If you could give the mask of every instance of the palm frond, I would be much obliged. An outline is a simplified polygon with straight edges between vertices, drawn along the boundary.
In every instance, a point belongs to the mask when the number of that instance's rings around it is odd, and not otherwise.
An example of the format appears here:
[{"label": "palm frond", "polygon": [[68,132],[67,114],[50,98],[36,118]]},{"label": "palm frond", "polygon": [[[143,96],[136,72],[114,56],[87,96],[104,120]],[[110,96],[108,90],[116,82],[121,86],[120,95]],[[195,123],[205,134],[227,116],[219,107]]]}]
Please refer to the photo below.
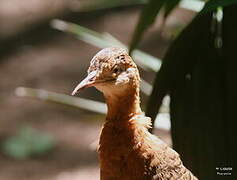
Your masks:
[{"label": "palm frond", "polygon": [[53,102],[71,106],[82,109],[98,113],[102,114],[106,114],[107,110],[105,103],[102,103],[97,101],[85,99],[84,98],[74,97],[68,95],[57,93],[39,89],[28,88],[24,87],[19,87],[15,89],[15,94],[20,97],[30,97],[39,99],[45,101]]}]

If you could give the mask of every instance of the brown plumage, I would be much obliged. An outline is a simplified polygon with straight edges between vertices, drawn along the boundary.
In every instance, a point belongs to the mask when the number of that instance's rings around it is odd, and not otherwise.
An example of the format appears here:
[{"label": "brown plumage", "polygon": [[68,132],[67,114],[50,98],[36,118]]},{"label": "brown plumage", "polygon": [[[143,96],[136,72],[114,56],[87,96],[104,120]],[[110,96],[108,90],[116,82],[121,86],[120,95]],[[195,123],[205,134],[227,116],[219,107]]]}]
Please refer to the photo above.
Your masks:
[{"label": "brown plumage", "polygon": [[197,180],[197,178],[183,165],[178,153],[168,147],[165,143],[155,136],[148,132],[151,124],[150,118],[145,116],[141,110],[139,93],[140,77],[136,65],[126,51],[120,48],[106,48],[97,53],[92,60],[88,71],[88,75],[74,90],[73,95],[79,90],[88,87],[94,86],[104,94],[108,107],[108,111],[105,124],[102,129],[100,139],[98,151],[99,153],[101,173],[101,180]]}]

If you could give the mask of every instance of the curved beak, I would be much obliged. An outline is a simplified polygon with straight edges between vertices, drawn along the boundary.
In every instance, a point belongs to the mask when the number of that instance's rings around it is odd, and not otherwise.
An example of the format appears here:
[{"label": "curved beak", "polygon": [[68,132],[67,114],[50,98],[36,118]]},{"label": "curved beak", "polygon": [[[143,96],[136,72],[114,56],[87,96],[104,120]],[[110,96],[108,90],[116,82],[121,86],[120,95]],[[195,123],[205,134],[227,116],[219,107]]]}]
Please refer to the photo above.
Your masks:
[{"label": "curved beak", "polygon": [[97,72],[95,71],[91,72],[90,72],[85,79],[80,82],[75,88],[72,93],[72,95],[74,95],[80,90],[93,86],[96,82],[96,76]]}]

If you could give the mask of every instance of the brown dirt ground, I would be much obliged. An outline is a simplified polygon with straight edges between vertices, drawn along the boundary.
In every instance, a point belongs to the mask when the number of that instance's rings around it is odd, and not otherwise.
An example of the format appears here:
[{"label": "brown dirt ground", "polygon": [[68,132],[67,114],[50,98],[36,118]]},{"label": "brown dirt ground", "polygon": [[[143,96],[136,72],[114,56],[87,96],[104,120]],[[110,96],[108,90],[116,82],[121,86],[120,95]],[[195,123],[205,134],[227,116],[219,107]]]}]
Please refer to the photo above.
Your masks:
[{"label": "brown dirt ground", "polygon": [[[99,179],[99,170],[98,166],[97,155],[91,144],[98,139],[100,129],[104,116],[58,104],[44,102],[33,99],[19,98],[14,95],[14,91],[16,87],[21,86],[44,89],[61,93],[69,94],[77,83],[81,80],[85,73],[90,59],[98,49],[75,39],[75,37],[68,35],[62,33],[46,42],[32,45],[26,44],[20,47],[14,52],[6,57],[0,64],[0,75],[1,79],[0,88],[0,141],[14,134],[22,125],[26,124],[45,132],[49,133],[54,137],[57,142],[56,148],[46,156],[21,160],[15,160],[7,156],[0,152],[0,180],[80,180],[90,180]],[[116,37],[126,43],[130,40],[132,32],[138,16],[138,10],[126,11],[111,13],[102,17],[97,17],[86,23],[87,26],[100,32],[106,31],[111,33]],[[165,38],[152,38],[157,32],[158,22],[154,27],[149,30],[141,47],[151,53],[159,57],[162,57],[169,43]],[[78,96],[92,99],[103,100],[102,95],[94,89],[89,89],[83,92]],[[161,138],[170,144],[169,132],[158,131]],[[177,12],[174,18],[170,20],[171,24],[179,17],[185,20],[187,14]],[[152,81],[154,74],[150,73],[142,73],[148,81]],[[143,97],[144,103],[147,98]]]}]

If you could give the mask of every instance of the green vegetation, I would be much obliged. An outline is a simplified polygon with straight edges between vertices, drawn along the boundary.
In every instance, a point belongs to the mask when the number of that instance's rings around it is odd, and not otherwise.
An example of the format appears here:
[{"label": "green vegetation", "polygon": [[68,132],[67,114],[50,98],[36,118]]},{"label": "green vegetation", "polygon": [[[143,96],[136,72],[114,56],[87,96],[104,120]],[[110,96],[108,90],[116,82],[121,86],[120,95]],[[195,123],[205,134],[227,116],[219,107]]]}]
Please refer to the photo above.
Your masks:
[{"label": "green vegetation", "polygon": [[19,129],[16,135],[7,139],[2,143],[1,148],[2,149],[4,153],[13,158],[18,159],[24,159],[28,158],[32,156],[39,156],[47,154],[48,152],[52,150],[55,144],[55,142],[53,138],[49,135],[45,133],[40,132],[37,130],[33,128],[26,126]]}]

